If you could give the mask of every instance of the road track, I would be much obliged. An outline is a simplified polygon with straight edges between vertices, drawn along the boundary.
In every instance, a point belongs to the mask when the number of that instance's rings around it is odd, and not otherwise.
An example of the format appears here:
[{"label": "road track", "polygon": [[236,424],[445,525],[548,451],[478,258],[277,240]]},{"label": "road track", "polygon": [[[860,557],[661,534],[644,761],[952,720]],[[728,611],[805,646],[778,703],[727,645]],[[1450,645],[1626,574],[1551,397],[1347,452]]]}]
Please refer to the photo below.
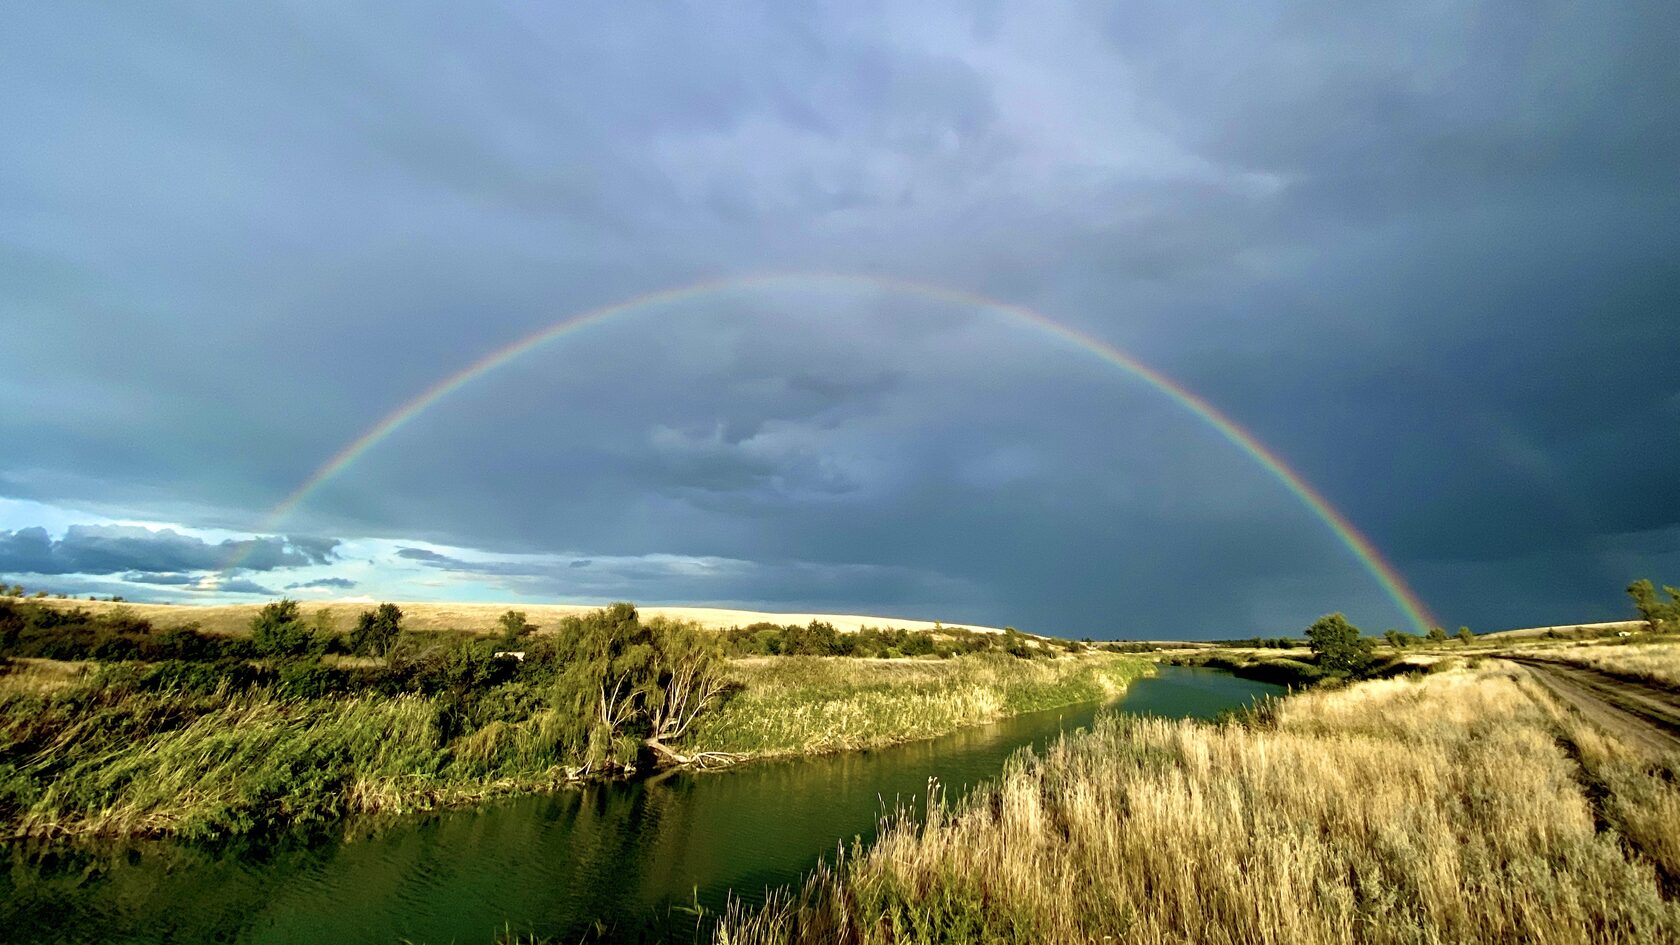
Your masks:
[{"label": "road track", "polygon": [[1552,695],[1591,722],[1624,739],[1663,754],[1680,754],[1680,691],[1645,682],[1626,679],[1592,669],[1529,656],[1506,655],[1502,657],[1521,665]]}]

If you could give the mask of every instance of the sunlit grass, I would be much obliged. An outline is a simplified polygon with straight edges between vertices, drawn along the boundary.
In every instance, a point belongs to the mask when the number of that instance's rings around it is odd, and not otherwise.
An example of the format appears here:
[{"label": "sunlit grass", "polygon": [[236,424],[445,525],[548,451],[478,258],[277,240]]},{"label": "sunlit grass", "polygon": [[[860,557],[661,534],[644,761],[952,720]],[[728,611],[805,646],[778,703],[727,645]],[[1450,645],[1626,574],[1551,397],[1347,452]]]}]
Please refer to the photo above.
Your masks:
[{"label": "sunlit grass", "polygon": [[1603,757],[1582,767],[1562,710],[1524,676],[1491,666],[1300,694],[1240,725],[1106,717],[1091,733],[1068,735],[1040,756],[1019,755],[996,783],[920,822],[899,822],[874,845],[763,910],[737,911],[718,928],[719,942],[933,942],[938,941],[1314,943],[1371,942],[1671,942],[1680,940],[1680,906],[1663,895],[1660,878],[1680,839],[1672,766],[1602,744],[1585,750]]},{"label": "sunlit grass", "polygon": [[1566,646],[1544,650],[1544,658],[1596,669],[1614,675],[1680,689],[1680,641],[1667,641],[1588,646]]},{"label": "sunlit grass", "polygon": [[878,660],[820,657],[795,657],[735,661],[730,674],[744,687],[727,705],[698,724],[691,740],[697,748],[756,756],[812,753],[879,746],[940,735],[960,727],[1025,712],[1105,698],[1122,692],[1129,681],[1149,671],[1146,661],[1104,654],[1031,661],[992,653],[941,660]]}]

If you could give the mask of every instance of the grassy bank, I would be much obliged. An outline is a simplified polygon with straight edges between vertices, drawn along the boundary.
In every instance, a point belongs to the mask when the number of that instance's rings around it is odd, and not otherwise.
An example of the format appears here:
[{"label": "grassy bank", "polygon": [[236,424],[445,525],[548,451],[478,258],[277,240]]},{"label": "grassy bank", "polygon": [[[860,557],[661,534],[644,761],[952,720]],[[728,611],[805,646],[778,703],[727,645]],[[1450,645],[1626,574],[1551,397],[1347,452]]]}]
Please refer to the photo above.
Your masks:
[{"label": "grassy bank", "polygon": [[1642,755],[1574,722],[1521,669],[1491,665],[1296,695],[1261,717],[1225,725],[1109,717],[1089,733],[1067,736],[1041,757],[1019,756],[997,783],[919,823],[900,822],[877,842],[764,909],[736,912],[717,929],[719,942],[1168,942],[1672,942],[1680,940],[1680,905],[1663,893],[1680,853],[1680,761]]},{"label": "grassy bank", "polygon": [[756,757],[827,752],[875,747],[945,734],[962,727],[1017,714],[1105,698],[1122,692],[1128,682],[1147,672],[1151,664],[1138,659],[1095,653],[1054,659],[1022,660],[1000,654],[982,654],[942,660],[869,660],[823,657],[787,657],[734,660],[729,675],[743,687],[736,697],[697,723],[691,739],[697,748]]},{"label": "grassy bank", "polygon": [[[306,827],[329,828],[348,815],[409,811],[458,804],[497,794],[546,790],[578,779],[625,776],[657,767],[716,760],[715,752],[751,757],[867,747],[925,737],[1010,714],[1101,697],[1147,665],[1113,656],[1010,656],[1006,648],[940,660],[780,657],[725,662],[717,633],[658,619],[643,623],[628,603],[563,621],[553,629],[509,628],[504,637],[403,631],[400,609],[381,607],[348,636],[321,629],[281,603],[262,610],[250,633],[235,636],[156,628],[131,614],[105,615],[0,601],[0,840],[166,835],[210,839]],[[496,655],[517,648],[522,658]]]}]

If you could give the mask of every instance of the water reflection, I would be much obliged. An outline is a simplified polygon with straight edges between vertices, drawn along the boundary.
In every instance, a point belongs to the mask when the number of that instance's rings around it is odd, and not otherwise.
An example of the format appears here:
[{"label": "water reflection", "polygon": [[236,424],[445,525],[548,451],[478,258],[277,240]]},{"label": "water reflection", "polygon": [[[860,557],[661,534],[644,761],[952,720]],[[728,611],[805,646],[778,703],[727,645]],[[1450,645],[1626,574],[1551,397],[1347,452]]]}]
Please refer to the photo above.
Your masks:
[{"label": "water reflection", "polygon": [[[1085,706],[1025,716],[930,741],[878,751],[752,765],[719,773],[679,773],[629,784],[599,785],[401,822],[368,836],[312,845],[293,842],[219,851],[162,843],[33,862],[16,855],[0,888],[0,940],[72,942],[485,942],[505,927],[575,940],[597,922],[623,940],[658,934],[681,938],[693,930],[693,918],[673,909],[694,902],[719,910],[730,893],[758,902],[767,888],[793,881],[839,844],[872,837],[882,811],[923,798],[930,777],[937,777],[953,797],[998,772],[1007,756],[1024,745],[1041,746],[1060,732],[1089,725],[1099,707]],[[1168,667],[1161,676],[1137,682],[1119,706],[1124,711],[1205,718],[1278,689],[1221,674]]]}]

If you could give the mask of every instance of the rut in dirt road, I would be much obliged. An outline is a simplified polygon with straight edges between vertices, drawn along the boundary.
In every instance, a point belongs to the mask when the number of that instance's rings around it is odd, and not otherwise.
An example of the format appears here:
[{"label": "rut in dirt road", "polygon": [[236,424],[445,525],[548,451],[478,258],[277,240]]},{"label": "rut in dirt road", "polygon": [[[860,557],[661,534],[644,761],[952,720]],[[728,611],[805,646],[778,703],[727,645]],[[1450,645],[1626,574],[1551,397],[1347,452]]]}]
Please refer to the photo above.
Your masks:
[{"label": "rut in dirt road", "polygon": [[1680,692],[1646,683],[1627,680],[1592,669],[1529,657],[1505,657],[1523,666],[1557,699],[1573,708],[1585,718],[1620,737],[1662,753],[1680,754]]}]

